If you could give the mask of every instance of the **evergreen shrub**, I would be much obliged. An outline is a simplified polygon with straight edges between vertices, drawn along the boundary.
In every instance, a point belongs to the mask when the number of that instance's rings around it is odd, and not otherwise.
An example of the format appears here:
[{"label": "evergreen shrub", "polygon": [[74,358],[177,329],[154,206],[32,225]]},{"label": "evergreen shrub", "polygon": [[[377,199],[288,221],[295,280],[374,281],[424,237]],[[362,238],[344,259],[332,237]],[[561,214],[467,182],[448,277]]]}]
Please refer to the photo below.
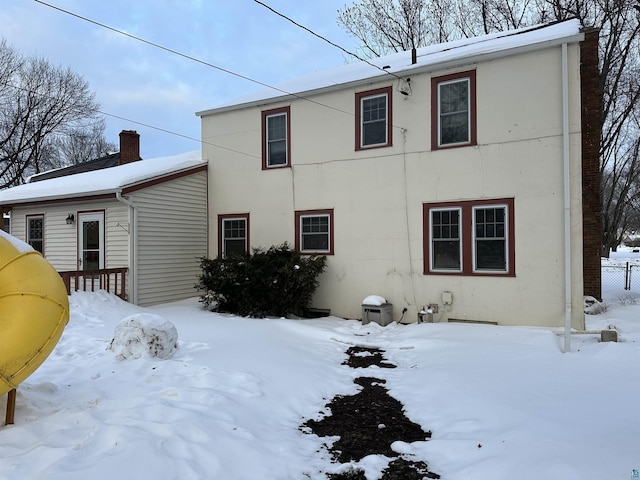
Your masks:
[{"label": "evergreen shrub", "polygon": [[251,254],[234,254],[213,259],[201,258],[200,266],[202,271],[197,288],[203,293],[199,299],[203,304],[214,311],[261,318],[267,316],[283,317],[289,315],[306,316],[314,292],[319,285],[318,276],[324,271],[326,260],[324,256],[304,256],[293,250],[286,242],[278,246],[273,246],[266,250],[255,248]]}]

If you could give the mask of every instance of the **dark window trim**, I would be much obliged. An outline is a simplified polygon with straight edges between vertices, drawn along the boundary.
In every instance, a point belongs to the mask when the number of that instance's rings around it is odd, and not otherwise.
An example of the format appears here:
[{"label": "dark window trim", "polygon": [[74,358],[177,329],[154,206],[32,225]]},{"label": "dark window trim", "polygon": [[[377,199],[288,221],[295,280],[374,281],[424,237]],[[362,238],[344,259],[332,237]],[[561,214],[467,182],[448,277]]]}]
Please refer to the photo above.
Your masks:
[{"label": "dark window trim", "polygon": [[[462,72],[431,78],[431,149],[436,150],[463,147],[477,145],[477,129],[476,86],[476,70]],[[448,145],[439,145],[439,125],[440,121],[439,114],[439,102],[438,87],[440,83],[456,80],[464,79],[469,78],[470,88],[470,103],[469,107],[470,111],[470,138],[469,142],[459,143]]]},{"label": "dark window trim", "polygon": [[43,212],[39,214],[29,214],[25,215],[25,235],[26,243],[31,244],[31,239],[29,233],[29,219],[42,219],[42,238],[40,239],[42,242],[42,251],[40,252],[44,257],[45,251],[45,216]]},{"label": "dark window trim", "polygon": [[222,258],[223,252],[223,228],[224,220],[244,219],[246,223],[245,250],[248,254],[250,249],[250,213],[240,213],[238,214],[218,214],[218,256]]},{"label": "dark window trim", "polygon": [[[505,277],[516,277],[515,258],[515,227],[514,198],[498,198],[496,199],[487,199],[452,202],[423,203],[423,249],[424,253],[423,266],[423,274],[428,275],[478,276]],[[507,268],[506,272],[492,271],[474,271],[474,258],[473,249],[474,243],[473,222],[473,211],[474,207],[507,205],[507,230],[508,234],[507,243]],[[431,270],[431,252],[430,213],[432,209],[445,209],[447,208],[457,208],[461,209],[460,237],[462,254],[461,263],[461,271]]]},{"label": "dark window trim", "polygon": [[[261,112],[262,147],[262,170],[269,170],[281,168],[289,168],[291,165],[291,123],[290,106],[267,110]],[[271,166],[268,165],[267,132],[267,117],[274,115],[283,114],[283,112],[286,116],[286,162],[282,165],[275,165]]]},{"label": "dark window trim", "polygon": [[[393,145],[392,138],[392,103],[393,91],[391,86],[355,93],[355,150],[365,150],[388,147]],[[362,133],[362,100],[371,97],[382,95],[382,94],[386,94],[387,98],[387,142],[383,144],[379,144],[368,146],[363,146],[361,137]]]},{"label": "dark window trim", "polygon": [[[302,254],[315,255],[334,255],[334,209],[317,209],[315,210],[303,210],[295,212],[295,250],[301,252]],[[325,215],[329,216],[329,247],[328,251],[305,251],[301,250],[301,230],[300,226],[302,216],[323,216]]]}]

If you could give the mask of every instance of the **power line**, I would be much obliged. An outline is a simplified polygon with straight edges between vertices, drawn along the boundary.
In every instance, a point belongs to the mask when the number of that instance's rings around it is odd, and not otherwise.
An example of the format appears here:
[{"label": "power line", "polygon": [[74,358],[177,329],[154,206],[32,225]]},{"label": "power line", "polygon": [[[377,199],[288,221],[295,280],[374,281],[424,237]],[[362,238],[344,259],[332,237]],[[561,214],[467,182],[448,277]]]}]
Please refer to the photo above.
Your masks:
[{"label": "power line", "polygon": [[[96,110],[97,113],[114,118],[145,127],[165,133],[211,146],[246,156],[253,158],[259,158],[261,157],[226,147],[210,142],[166,129],[118,115],[106,112],[100,110]],[[10,87],[15,89],[20,90],[32,95],[36,95],[51,99],[54,98],[44,93],[39,92],[5,82],[1,85]]]},{"label": "power line", "polygon": [[403,80],[399,76],[380,67],[370,62],[366,59],[350,51],[303,25],[259,0],[255,0],[253,1],[266,8],[275,14],[281,17],[320,39],[337,48],[349,55],[385,73],[394,77],[399,80]]},{"label": "power line", "polygon": [[287,91],[252,78],[197,58],[192,56],[150,41],[118,29],[99,22],[40,0],[35,0],[36,2],[69,15],[133,39],[154,47],[220,71],[257,84],[300,99],[305,100],[323,107],[327,108],[349,115],[353,116],[353,113],[328,105],[324,104],[298,94]]}]

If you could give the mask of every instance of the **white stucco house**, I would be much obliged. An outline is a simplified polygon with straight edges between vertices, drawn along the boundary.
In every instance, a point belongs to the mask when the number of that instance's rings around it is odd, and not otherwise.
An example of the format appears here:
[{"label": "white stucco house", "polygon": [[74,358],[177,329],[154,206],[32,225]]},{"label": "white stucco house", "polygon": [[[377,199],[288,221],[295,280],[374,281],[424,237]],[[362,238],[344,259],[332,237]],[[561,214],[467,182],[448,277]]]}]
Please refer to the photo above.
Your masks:
[{"label": "white stucco house", "polygon": [[71,276],[72,290],[77,282],[102,282],[101,288],[108,289],[129,301],[142,306],[193,297],[196,293],[194,288],[200,274],[199,259],[207,254],[207,162],[203,161],[199,151],[180,155],[143,160],[138,157],[130,162],[96,170],[55,177],[49,173],[45,179],[0,191],[0,210],[11,213],[10,234],[34,246],[60,272],[78,272]]},{"label": "white stucco house", "polygon": [[599,118],[597,31],[582,31],[577,20],[562,22],[436,45],[310,75],[202,112],[203,157],[209,159],[209,249],[212,255],[288,242],[304,253],[326,255],[328,261],[312,306],[346,318],[360,318],[362,299],[374,293],[393,305],[394,321],[417,322],[424,307],[431,305],[434,321],[476,321],[512,325],[571,326],[584,329],[583,294],[600,297],[599,256],[600,232],[598,156]]}]

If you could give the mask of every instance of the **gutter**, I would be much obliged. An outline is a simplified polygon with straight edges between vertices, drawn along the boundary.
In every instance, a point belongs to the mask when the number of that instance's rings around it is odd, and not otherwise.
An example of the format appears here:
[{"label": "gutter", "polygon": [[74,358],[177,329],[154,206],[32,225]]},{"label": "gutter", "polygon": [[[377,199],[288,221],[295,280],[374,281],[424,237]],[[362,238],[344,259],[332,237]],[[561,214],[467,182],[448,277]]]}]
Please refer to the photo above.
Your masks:
[{"label": "gutter", "polygon": [[570,352],[571,334],[572,301],[571,256],[571,218],[570,203],[571,199],[570,192],[570,160],[569,127],[568,60],[568,50],[567,43],[562,43],[562,110],[563,152],[564,227],[565,303],[564,353]]},{"label": "gutter", "polygon": [[130,227],[129,228],[129,269],[130,267],[129,284],[131,297],[130,302],[137,305],[138,297],[138,291],[137,287],[138,283],[137,252],[138,235],[137,234],[137,210],[133,202],[126,198],[122,197],[122,189],[115,192],[116,200],[128,206],[129,210]]}]

